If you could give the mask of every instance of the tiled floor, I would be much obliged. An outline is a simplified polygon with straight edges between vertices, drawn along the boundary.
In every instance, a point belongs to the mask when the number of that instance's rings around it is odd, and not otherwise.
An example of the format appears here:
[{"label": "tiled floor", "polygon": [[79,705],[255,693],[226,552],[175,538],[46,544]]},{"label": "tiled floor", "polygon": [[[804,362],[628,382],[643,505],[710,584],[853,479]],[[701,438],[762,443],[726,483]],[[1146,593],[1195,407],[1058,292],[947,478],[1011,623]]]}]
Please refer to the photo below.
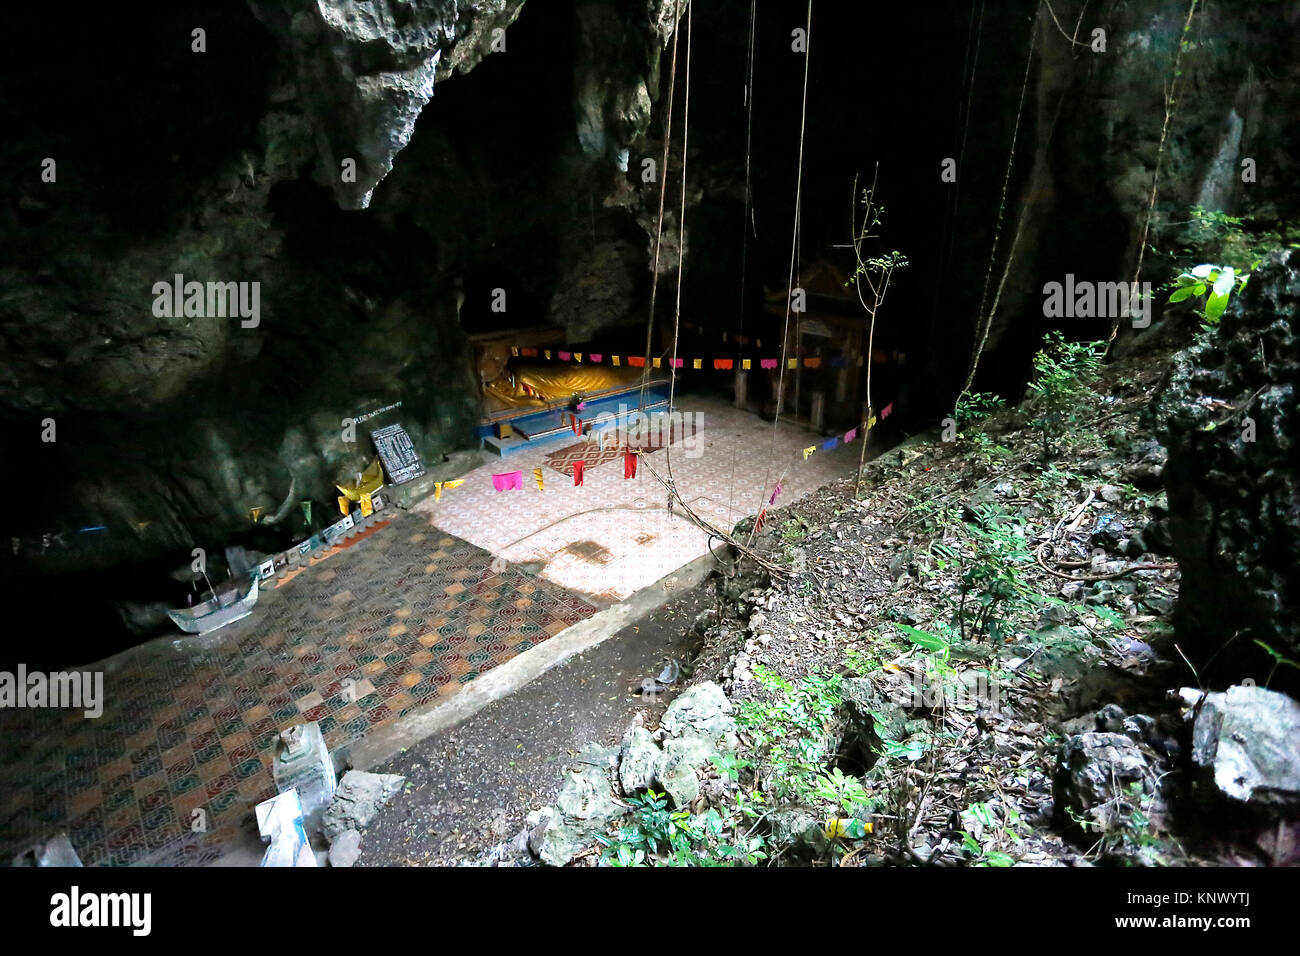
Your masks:
[{"label": "tiled floor", "polygon": [[[86,864],[198,863],[219,854],[221,841],[248,821],[252,805],[274,793],[270,763],[278,730],[303,720],[319,720],[331,750],[357,739],[371,727],[450,694],[482,673],[594,613],[592,604],[515,569],[492,570],[492,555],[431,527],[423,517],[399,512],[387,527],[317,563],[263,596],[251,617],[206,637],[158,641],[114,657],[104,665],[105,712],[98,719],[84,719],[79,711],[0,710],[0,850],[7,855],[64,828]],[[207,836],[189,834],[195,809],[206,813]]]},{"label": "tiled floor", "polygon": [[[621,459],[587,468],[582,487],[547,466],[554,446],[533,452],[521,451],[504,460],[494,458],[468,474],[463,486],[444,493],[440,501],[426,499],[415,510],[427,512],[434,525],[513,562],[542,564],[541,577],[566,589],[582,592],[599,603],[619,601],[706,552],[709,537],[687,519],[667,513],[667,491],[648,471],[668,477],[668,453],[663,450],[644,456],[636,479],[624,480]],[[854,469],[861,447],[855,443],[821,451],[822,437],[786,424],[773,431],[771,423],[719,401],[699,400],[682,404],[682,412],[697,416],[698,433],[672,447],[671,474],[678,492],[692,508],[720,529],[730,530],[740,518],[757,513],[785,470],[781,506]],[[497,492],[492,485],[492,473],[523,470],[523,490]],[[542,466],[544,489],[539,492],[531,475]],[[800,450],[816,442],[820,448],[805,461]]]},{"label": "tiled floor", "polygon": [[[479,675],[594,613],[598,605],[622,599],[707,551],[707,535],[666,508],[668,494],[649,469],[669,477],[669,450],[644,455],[637,479],[624,480],[622,459],[590,464],[582,488],[545,465],[552,448],[484,462],[463,484],[390,519],[390,525],[321,560],[264,594],[251,617],[207,637],[155,641],[104,662],[105,713],[90,721],[74,711],[0,709],[0,858],[66,828],[84,863],[198,863],[219,855],[221,841],[249,822],[252,805],[274,793],[270,767],[277,731],[302,720],[319,720],[332,750],[415,708],[445,698]],[[859,445],[820,450],[804,461],[798,450],[822,440],[795,427],[778,428],[719,402],[687,404],[698,430],[671,449],[671,477],[683,500],[721,529],[758,510],[785,469],[782,505],[853,469]],[[524,490],[497,493],[490,476],[520,468],[524,473]],[[207,834],[190,833],[196,809],[206,814]],[[534,467],[543,468],[544,491],[531,480]],[[541,577],[508,563],[530,563]]]}]

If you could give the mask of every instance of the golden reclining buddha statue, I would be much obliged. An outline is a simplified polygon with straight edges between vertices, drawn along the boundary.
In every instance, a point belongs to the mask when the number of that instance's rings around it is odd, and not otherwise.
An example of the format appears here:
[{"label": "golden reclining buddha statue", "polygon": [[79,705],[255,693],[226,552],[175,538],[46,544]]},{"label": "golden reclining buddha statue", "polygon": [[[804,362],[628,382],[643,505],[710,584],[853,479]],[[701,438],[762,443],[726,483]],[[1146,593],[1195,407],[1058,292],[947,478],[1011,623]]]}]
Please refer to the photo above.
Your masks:
[{"label": "golden reclining buddha statue", "polygon": [[489,411],[513,408],[541,407],[567,401],[575,395],[592,398],[638,386],[644,370],[630,367],[615,367],[610,365],[521,364],[506,369],[497,379],[485,385],[485,401]]}]

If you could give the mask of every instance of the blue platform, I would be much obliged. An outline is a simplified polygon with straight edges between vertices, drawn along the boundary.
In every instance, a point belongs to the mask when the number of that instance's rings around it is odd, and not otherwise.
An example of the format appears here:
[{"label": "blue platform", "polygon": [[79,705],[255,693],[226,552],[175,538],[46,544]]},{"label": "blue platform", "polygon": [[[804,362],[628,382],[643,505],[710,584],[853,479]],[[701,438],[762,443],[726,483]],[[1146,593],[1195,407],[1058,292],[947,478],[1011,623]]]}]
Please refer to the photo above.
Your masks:
[{"label": "blue platform", "polygon": [[[521,409],[517,417],[507,417],[479,425],[476,432],[483,449],[505,457],[527,449],[532,450],[578,439],[570,424],[571,412],[566,404],[538,410]],[[595,432],[616,428],[625,423],[628,415],[637,411],[640,392],[639,386],[595,399],[588,399],[578,417]],[[643,412],[667,411],[668,387],[666,383],[655,383],[646,388]],[[513,434],[508,438],[498,438],[495,431],[500,423],[509,424]]]}]

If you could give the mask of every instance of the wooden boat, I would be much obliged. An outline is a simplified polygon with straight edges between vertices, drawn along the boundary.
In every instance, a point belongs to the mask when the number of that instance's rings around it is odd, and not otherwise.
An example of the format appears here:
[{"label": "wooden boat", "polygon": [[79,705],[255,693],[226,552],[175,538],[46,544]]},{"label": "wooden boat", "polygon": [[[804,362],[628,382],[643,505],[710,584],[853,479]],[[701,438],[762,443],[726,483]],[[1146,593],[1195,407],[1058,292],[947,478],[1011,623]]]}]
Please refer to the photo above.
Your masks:
[{"label": "wooden boat", "polygon": [[195,634],[204,634],[242,619],[250,614],[259,597],[259,578],[253,574],[244,590],[236,589],[218,594],[203,603],[190,608],[168,610],[168,615],[182,631]]},{"label": "wooden boat", "polygon": [[377,458],[359,477],[359,480],[348,484],[336,484],[337,489],[350,501],[359,502],[364,494],[372,494],[380,489],[384,482],[384,473],[380,462]]}]

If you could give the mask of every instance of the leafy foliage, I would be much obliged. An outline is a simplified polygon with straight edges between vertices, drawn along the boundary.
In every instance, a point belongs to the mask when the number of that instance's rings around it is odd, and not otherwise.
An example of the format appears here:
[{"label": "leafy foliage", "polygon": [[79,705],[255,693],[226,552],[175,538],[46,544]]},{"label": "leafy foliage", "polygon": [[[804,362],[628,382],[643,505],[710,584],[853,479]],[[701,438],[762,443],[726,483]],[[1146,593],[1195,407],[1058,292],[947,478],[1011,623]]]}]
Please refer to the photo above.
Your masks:
[{"label": "leafy foliage", "polygon": [[1233,267],[1208,264],[1202,264],[1195,267],[1189,272],[1182,273],[1175,279],[1176,287],[1169,299],[1169,303],[1177,303],[1193,297],[1199,298],[1208,296],[1203,309],[1198,312],[1203,318],[1207,326],[1217,325],[1228,304],[1231,293],[1243,290],[1250,274],[1238,274]]},{"label": "leafy foliage", "polygon": [[1106,346],[1106,342],[1067,342],[1061,332],[1053,331],[1045,335],[1044,346],[1033,358],[1034,377],[1029,386],[1029,392],[1039,412],[1031,423],[1041,431],[1044,461],[1052,456],[1052,440],[1062,435],[1067,427],[1077,422],[1082,401],[1099,375]]}]

